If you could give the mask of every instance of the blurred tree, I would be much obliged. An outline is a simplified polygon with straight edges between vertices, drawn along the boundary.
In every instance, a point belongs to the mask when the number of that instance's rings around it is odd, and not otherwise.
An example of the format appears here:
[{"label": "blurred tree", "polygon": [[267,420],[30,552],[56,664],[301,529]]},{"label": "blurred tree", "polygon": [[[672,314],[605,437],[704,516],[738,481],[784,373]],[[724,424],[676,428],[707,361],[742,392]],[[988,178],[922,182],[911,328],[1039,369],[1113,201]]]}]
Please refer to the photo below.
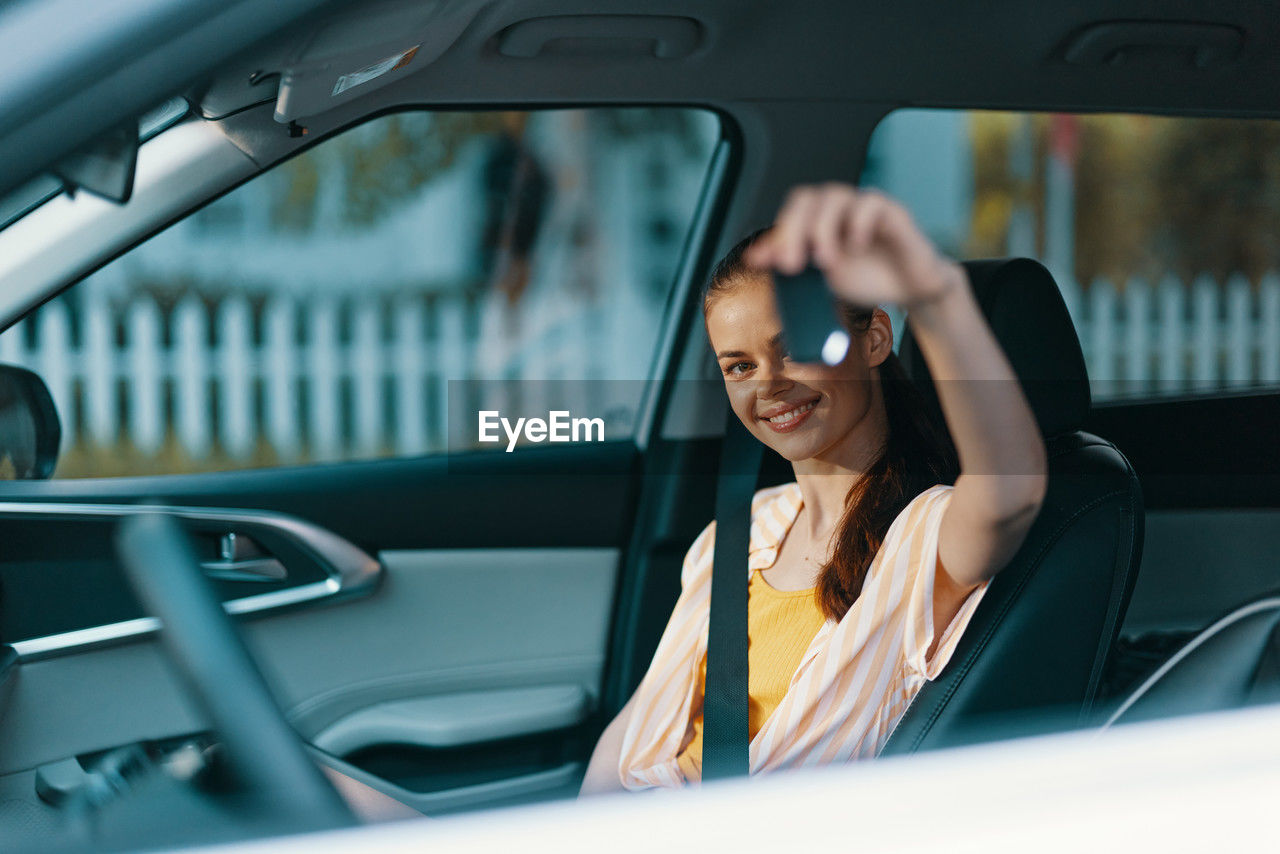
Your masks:
[{"label": "blurred tree", "polygon": [[279,168],[276,175],[271,179],[274,183],[271,202],[271,220],[277,230],[295,232],[309,232],[314,225],[315,201],[318,191],[320,171],[316,162],[321,153],[318,149],[288,161]]},{"label": "blurred tree", "polygon": [[1207,272],[1221,277],[1240,270],[1255,281],[1264,273],[1280,266],[1280,123],[1223,119],[1169,120],[1152,165],[1154,194],[1162,220],[1158,236],[1161,252],[1183,276]]},{"label": "blurred tree", "polygon": [[[523,113],[467,111],[449,112],[409,111],[383,117],[352,129],[279,166],[268,193],[272,225],[283,231],[307,232],[313,228],[323,182],[340,180],[341,222],[368,227],[393,214],[401,202],[416,195],[422,187],[451,168],[465,148],[479,138],[511,136],[511,116],[527,116]],[[602,109],[591,110],[587,114],[602,136],[623,138],[643,134],[668,134],[684,148],[686,154],[699,154],[704,146],[697,111],[646,108]]]},{"label": "blurred tree", "polygon": [[974,178],[974,197],[970,233],[965,250],[970,257],[995,257],[1005,253],[1010,222],[1019,191],[1010,169],[1011,149],[1017,114],[1002,112],[973,112],[970,127],[972,142]]},{"label": "blurred tree", "polygon": [[416,195],[421,187],[451,168],[464,148],[477,137],[488,137],[503,130],[502,112],[406,112],[368,124],[342,137],[336,155],[346,158],[346,218],[351,224],[370,225],[393,213],[399,203]]},{"label": "blurred tree", "polygon": [[[1119,284],[1136,275],[1154,279],[1171,270],[1188,279],[1204,271],[1221,278],[1239,270],[1255,280],[1265,272],[1280,267],[1280,123],[1218,119],[1191,119],[1125,115],[1090,115],[1079,118],[1080,146],[1074,172],[1075,212],[1075,272],[1082,284],[1104,275]],[[1013,209],[1026,204],[1043,230],[1046,164],[1049,151],[1049,116],[1035,115],[1032,124],[1037,167],[1029,183],[1016,177],[1010,167],[1020,114],[974,112],[971,125],[974,157],[974,203],[967,252],[976,256],[1005,253]],[[1043,233],[1037,243],[1043,250]]]},{"label": "blurred tree", "polygon": [[676,141],[682,148],[686,156],[702,155],[704,147],[700,125],[705,126],[705,117],[697,110],[688,110],[664,108],[602,108],[592,110],[586,115],[607,135],[621,138],[656,135],[666,136]]},{"label": "blurred tree", "polygon": [[525,141],[528,113],[510,112],[504,114],[500,132],[492,136],[484,156],[481,181],[484,198],[484,222],[480,240],[476,250],[477,267],[481,272],[481,278],[504,293],[509,304],[517,304],[530,282],[532,249],[542,228],[551,190],[549,176],[535,153]]},{"label": "blurred tree", "polygon": [[1107,277],[1119,284],[1136,275],[1152,277],[1162,273],[1162,258],[1154,251],[1153,236],[1161,213],[1152,191],[1151,148],[1158,141],[1160,128],[1145,117],[1117,115],[1093,115],[1080,118],[1080,151],[1075,170],[1075,269],[1077,279],[1084,284],[1098,277]]},{"label": "blurred tree", "polygon": [[501,129],[501,113],[489,112],[438,112],[417,111],[394,114],[364,124],[283,164],[271,192],[272,221],[281,230],[306,231],[312,229],[322,181],[341,180],[341,215],[343,223],[368,227],[391,215],[403,201],[416,195],[421,188],[450,168],[467,144],[477,137],[491,135]]}]

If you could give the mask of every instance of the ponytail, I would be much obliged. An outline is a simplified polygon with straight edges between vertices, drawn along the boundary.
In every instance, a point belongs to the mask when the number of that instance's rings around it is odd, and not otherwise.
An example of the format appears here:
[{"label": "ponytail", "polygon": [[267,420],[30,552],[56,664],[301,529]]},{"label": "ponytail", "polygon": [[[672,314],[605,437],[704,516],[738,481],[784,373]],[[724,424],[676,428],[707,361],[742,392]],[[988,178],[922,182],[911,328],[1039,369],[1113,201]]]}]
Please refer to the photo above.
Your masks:
[{"label": "ponytail", "polygon": [[937,483],[953,483],[960,467],[949,438],[930,415],[918,390],[907,376],[897,356],[891,353],[878,368],[888,423],[887,443],[876,460],[846,495],[844,512],[838,524],[832,557],[820,572],[816,594],[821,611],[830,619],[841,619],[859,597],[867,572],[893,521],[914,497]]}]

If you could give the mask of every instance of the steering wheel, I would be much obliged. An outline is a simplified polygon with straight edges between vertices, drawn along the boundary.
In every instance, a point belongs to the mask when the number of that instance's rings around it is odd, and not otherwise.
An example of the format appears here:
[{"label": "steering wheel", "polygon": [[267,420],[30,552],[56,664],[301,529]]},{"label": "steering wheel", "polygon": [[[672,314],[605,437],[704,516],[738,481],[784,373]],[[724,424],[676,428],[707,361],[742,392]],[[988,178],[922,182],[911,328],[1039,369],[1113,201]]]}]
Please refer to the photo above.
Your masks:
[{"label": "steering wheel", "polygon": [[238,813],[270,827],[290,831],[329,829],[357,824],[350,810],[305,751],[300,740],[275,701],[243,641],[204,576],[187,535],[174,515],[147,511],[128,517],[119,527],[116,538],[117,551],[130,582],[146,609],[162,622],[161,640],[179,675],[219,735]]}]

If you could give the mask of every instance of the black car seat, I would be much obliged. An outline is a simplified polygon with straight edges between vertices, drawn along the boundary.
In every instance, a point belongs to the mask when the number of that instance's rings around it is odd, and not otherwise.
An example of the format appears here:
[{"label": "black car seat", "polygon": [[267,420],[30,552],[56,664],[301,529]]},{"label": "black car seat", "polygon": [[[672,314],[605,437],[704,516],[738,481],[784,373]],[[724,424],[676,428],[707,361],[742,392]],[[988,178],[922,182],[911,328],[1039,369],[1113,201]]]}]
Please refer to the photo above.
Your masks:
[{"label": "black car seat", "polygon": [[[1125,457],[1107,440],[1080,430],[1090,406],[1089,384],[1079,340],[1058,289],[1047,269],[1028,259],[1005,259],[965,263],[978,303],[1020,380],[1047,444],[1049,480],[1044,506],[1017,554],[991,584],[946,669],[918,693],[884,747],[882,756],[1079,725],[1091,721],[1107,663],[1130,597],[1140,557],[1144,514],[1139,482]],[[899,352],[904,366],[940,418],[936,388],[914,339],[909,318]]]},{"label": "black car seat", "polygon": [[1217,711],[1280,700],[1280,594],[1272,594],[1232,610],[1185,643],[1123,700],[1108,718],[1104,726],[1179,715]]}]

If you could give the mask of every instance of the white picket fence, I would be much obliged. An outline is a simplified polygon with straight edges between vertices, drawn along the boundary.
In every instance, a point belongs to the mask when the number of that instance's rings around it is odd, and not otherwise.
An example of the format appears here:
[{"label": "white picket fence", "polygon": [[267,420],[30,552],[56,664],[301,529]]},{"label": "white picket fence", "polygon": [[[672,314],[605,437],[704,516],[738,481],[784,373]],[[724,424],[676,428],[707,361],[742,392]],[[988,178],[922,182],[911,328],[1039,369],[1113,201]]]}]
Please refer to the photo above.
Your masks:
[{"label": "white picket fence", "polygon": [[582,312],[546,329],[496,369],[477,353],[481,306],[474,294],[449,292],[398,298],[375,293],[312,297],[277,296],[257,309],[244,295],[230,296],[213,306],[188,296],[165,315],[150,297],[115,306],[99,291],[89,290],[76,314],[61,300],[46,305],[32,318],[0,335],[0,361],[25,365],[39,373],[49,387],[63,422],[63,452],[83,441],[106,449],[126,440],[143,454],[156,454],[172,435],[190,460],[203,460],[218,451],[233,459],[249,459],[264,441],[278,461],[321,461],[429,452],[475,440],[460,423],[449,424],[451,380],[488,380],[464,385],[468,402],[528,407],[576,406],[579,413],[616,412],[637,384],[580,382],[567,394],[534,380],[602,380],[577,368],[610,353],[611,343],[643,336],[653,310],[630,303],[624,311]]},{"label": "white picket fence", "polygon": [[[265,443],[279,460],[331,460],[436,451],[449,446],[449,380],[498,379],[521,385],[527,399],[531,380],[605,378],[592,364],[648,364],[637,343],[650,341],[658,307],[631,301],[550,325],[495,376],[480,360],[481,308],[474,295],[454,292],[391,298],[375,292],[305,298],[279,294],[256,308],[246,296],[230,296],[213,305],[189,296],[166,314],[148,297],[121,304],[90,288],[83,293],[74,330],[71,310],[62,300],[48,304],[29,321],[0,335],[0,361],[28,365],[49,385],[64,423],[64,451],[81,441],[108,449],[125,440],[142,453],[156,453],[171,435],[190,459],[201,460],[216,452],[247,460]],[[1280,384],[1280,276],[1271,274],[1255,285],[1236,275],[1221,284],[1206,276],[1187,284],[1170,277],[1154,285],[1135,279],[1120,287],[1101,279],[1082,289],[1069,283],[1062,290],[1079,330],[1097,399]],[[635,401],[608,400],[610,383],[580,383],[578,411],[597,415]]]},{"label": "white picket fence", "polygon": [[1280,275],[1269,273],[1256,286],[1239,273],[1220,282],[1205,274],[1188,283],[1169,275],[1155,283],[1133,278],[1120,287],[1105,278],[1093,282],[1084,290],[1068,280],[1061,289],[1078,331],[1087,362],[1095,400],[1154,395],[1172,395],[1280,384]]}]

